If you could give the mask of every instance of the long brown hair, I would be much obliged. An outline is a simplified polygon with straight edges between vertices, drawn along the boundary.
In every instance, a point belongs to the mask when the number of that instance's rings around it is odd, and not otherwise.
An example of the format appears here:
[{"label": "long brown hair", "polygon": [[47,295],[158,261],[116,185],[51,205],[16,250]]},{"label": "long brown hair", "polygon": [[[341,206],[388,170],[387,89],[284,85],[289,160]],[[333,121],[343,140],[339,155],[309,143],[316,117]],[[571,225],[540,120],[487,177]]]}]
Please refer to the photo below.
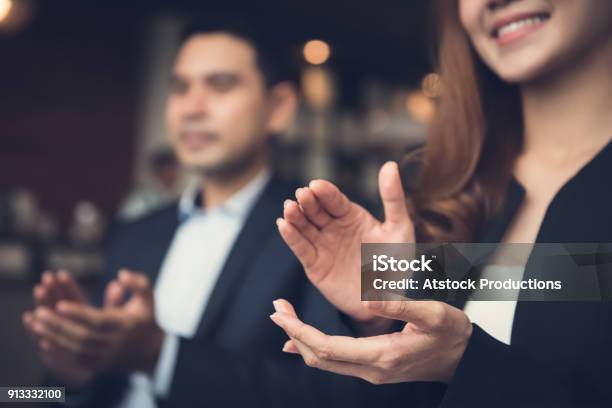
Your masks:
[{"label": "long brown hair", "polygon": [[418,176],[409,193],[408,201],[414,218],[419,240],[441,242],[468,242],[475,239],[482,224],[497,211],[503,200],[513,164],[521,148],[523,123],[518,87],[504,82],[485,66],[477,55],[459,19],[458,0],[438,0],[433,3],[437,30],[436,68],[442,82],[442,92],[436,103],[436,113],[428,129],[427,139],[424,148],[408,157],[407,161],[418,160]]}]

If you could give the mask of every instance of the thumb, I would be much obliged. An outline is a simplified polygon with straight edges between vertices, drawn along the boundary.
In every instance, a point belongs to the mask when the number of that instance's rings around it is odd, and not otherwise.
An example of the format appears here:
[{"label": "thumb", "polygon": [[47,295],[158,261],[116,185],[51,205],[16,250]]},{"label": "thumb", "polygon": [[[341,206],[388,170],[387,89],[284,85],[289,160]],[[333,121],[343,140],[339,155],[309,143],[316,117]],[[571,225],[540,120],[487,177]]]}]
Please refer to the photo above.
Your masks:
[{"label": "thumb", "polygon": [[63,294],[63,298],[76,301],[82,303],[88,303],[87,297],[82,289],[70,274],[70,273],[65,270],[61,270],[57,273],[56,277],[60,287]]},{"label": "thumb", "polygon": [[124,288],[120,283],[113,279],[107,286],[105,292],[105,296],[104,307],[116,307],[120,306],[125,297],[125,292]]},{"label": "thumb", "polygon": [[368,309],[375,314],[386,318],[398,320],[413,324],[427,331],[439,329],[444,322],[448,311],[449,306],[437,301],[425,301],[409,300],[407,301],[369,301],[365,302]]},{"label": "thumb", "polygon": [[133,296],[139,297],[143,300],[152,304],[153,302],[153,291],[148,278],[145,274],[124,269],[118,272],[118,281],[122,286],[130,291]]},{"label": "thumb", "polygon": [[286,300],[284,299],[277,299],[273,301],[274,310],[278,312],[282,312],[297,316],[297,314],[292,304]]},{"label": "thumb", "polygon": [[390,161],[383,165],[379,173],[379,189],[384,208],[385,218],[385,223],[397,224],[404,223],[409,223],[412,227],[412,223],[407,210],[405,193],[402,186],[398,163]]}]

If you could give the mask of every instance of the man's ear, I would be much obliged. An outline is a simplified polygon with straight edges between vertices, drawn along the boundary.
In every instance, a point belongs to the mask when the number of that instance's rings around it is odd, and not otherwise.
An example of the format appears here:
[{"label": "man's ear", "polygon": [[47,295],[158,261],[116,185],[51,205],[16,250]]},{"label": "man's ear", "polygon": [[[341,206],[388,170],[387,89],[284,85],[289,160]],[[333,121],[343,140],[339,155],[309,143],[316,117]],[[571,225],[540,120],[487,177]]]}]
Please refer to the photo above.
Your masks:
[{"label": "man's ear", "polygon": [[268,133],[273,134],[279,134],[284,132],[290,125],[294,118],[298,104],[298,97],[296,88],[291,82],[282,82],[275,85],[269,90],[268,103],[269,108],[267,125]]}]

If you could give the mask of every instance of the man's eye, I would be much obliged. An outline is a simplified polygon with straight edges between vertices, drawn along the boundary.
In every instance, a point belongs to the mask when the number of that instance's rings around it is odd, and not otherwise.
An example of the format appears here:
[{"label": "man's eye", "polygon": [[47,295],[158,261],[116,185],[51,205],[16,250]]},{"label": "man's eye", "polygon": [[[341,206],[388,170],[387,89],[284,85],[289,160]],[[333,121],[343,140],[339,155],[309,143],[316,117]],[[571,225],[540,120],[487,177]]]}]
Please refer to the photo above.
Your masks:
[{"label": "man's eye", "polygon": [[219,75],[209,79],[209,86],[213,89],[218,92],[226,92],[237,86],[239,82],[239,78],[234,75]]},{"label": "man's eye", "polygon": [[170,92],[173,94],[183,94],[187,92],[189,87],[187,83],[180,81],[172,81],[170,84]]}]

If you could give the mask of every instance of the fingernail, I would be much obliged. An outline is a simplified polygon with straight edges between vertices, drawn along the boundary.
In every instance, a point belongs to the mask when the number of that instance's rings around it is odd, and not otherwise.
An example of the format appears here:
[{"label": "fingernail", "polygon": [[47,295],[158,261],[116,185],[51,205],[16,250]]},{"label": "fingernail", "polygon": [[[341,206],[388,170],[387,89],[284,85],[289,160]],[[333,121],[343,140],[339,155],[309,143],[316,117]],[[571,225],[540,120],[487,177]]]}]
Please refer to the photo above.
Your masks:
[{"label": "fingernail", "polygon": [[282,327],[282,319],[279,313],[277,311],[269,316],[272,321],[276,324]]},{"label": "fingernail", "polygon": [[36,311],[36,317],[41,320],[44,321],[46,321],[47,320],[49,316],[47,310],[41,308]]},{"label": "fingernail", "polygon": [[283,219],[279,217],[279,218],[276,219],[276,224],[279,228],[281,224]]},{"label": "fingernail", "polygon": [[121,269],[118,274],[118,279],[120,280],[124,280],[129,279],[131,274],[129,270],[127,269]]},{"label": "fingernail", "polygon": [[277,299],[272,302],[275,310],[276,311],[278,312],[279,310],[279,300]]}]

